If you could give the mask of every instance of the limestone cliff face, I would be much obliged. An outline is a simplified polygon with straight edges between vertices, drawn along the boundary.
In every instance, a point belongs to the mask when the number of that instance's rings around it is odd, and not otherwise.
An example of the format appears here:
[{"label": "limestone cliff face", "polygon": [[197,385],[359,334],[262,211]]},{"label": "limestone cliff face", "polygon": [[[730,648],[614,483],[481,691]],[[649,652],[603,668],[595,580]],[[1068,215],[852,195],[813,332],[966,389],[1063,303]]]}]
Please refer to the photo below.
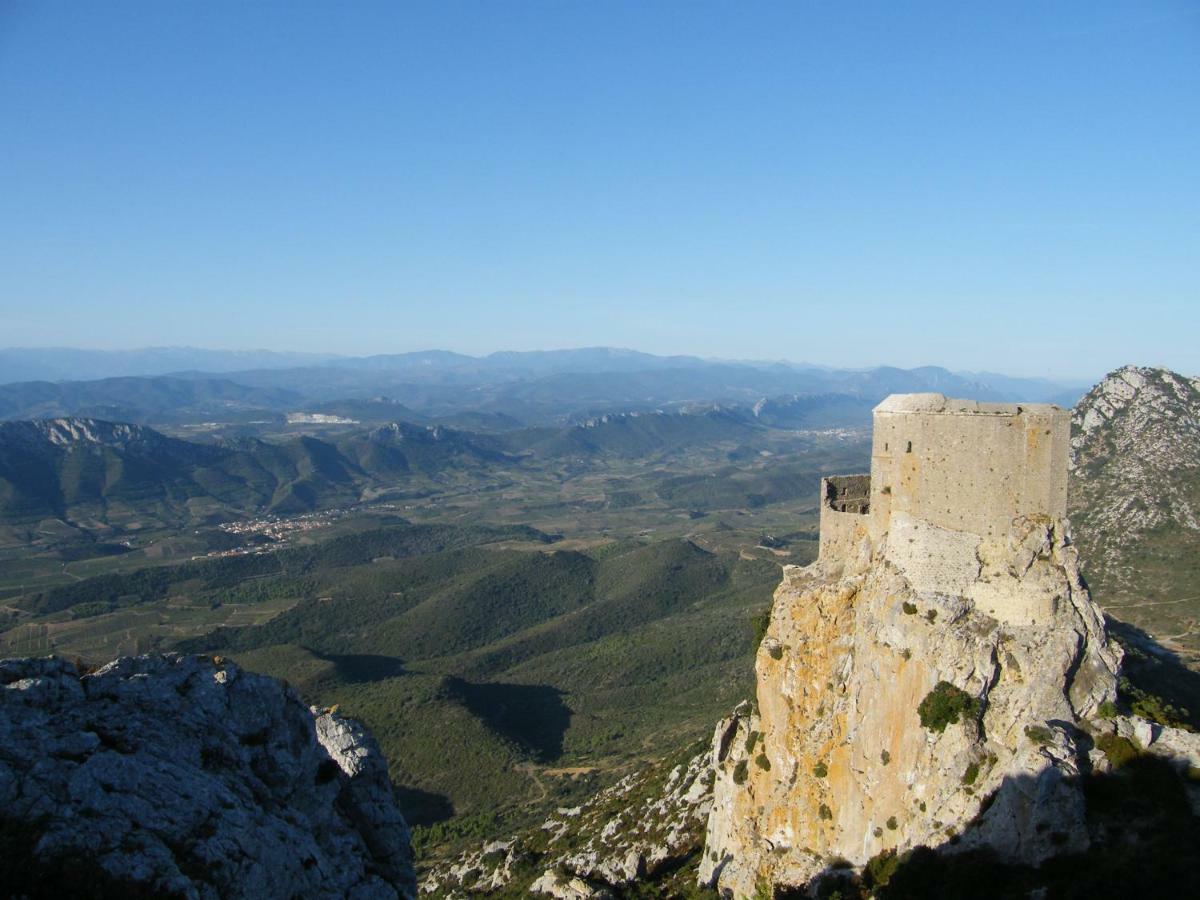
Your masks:
[{"label": "limestone cliff face", "polygon": [[94,673],[81,676],[71,664],[59,659],[0,660],[0,817],[6,865],[0,867],[0,895],[75,895],[87,883],[95,896],[262,897],[352,897],[359,900],[411,897],[416,893],[408,829],[396,803],[384,759],[373,739],[355,722],[305,707],[296,694],[279,682],[214,658],[169,655],[118,659]]},{"label": "limestone cliff face", "polygon": [[[1009,859],[1034,862],[1084,843],[1082,798],[1066,781],[1088,757],[1076,727],[1116,695],[1120,651],[1106,639],[1103,620],[1079,577],[1077,554],[1062,523],[1034,517],[1017,523],[1006,543],[983,544],[970,574],[954,593],[918,589],[892,560],[886,543],[904,539],[899,529],[875,548],[865,539],[856,554],[801,569],[789,567],[775,596],[771,624],[757,654],[757,710],[741,709],[718,726],[713,749],[716,777],[701,878],[738,897],[753,894],[757,884],[802,885],[835,863],[861,865],[883,850],[944,845],[972,819],[975,825],[958,840],[963,847],[985,842]],[[980,593],[1039,597],[1035,622],[1002,622],[985,613]],[[954,723],[934,714],[926,727],[918,709],[943,681],[944,709],[961,709]]]}]

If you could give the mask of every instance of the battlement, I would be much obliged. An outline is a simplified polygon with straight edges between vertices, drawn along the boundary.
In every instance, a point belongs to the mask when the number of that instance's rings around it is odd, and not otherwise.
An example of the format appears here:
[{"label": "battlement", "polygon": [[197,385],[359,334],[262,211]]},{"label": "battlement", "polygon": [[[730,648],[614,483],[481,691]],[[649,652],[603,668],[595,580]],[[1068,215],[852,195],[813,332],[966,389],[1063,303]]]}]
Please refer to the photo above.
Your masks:
[{"label": "battlement", "polygon": [[[1000,404],[951,399],[936,393],[891,395],[875,408],[870,475],[833,476],[822,481],[820,515],[820,559],[847,562],[866,537],[874,547],[887,546],[887,558],[903,570],[917,590],[966,596],[979,576],[981,558],[1022,539],[1018,532],[1031,521],[1053,521],[1066,516],[1069,418],[1067,411],[1048,404]],[[999,600],[988,612],[1013,621],[1027,620],[1032,612],[1005,608]]]}]

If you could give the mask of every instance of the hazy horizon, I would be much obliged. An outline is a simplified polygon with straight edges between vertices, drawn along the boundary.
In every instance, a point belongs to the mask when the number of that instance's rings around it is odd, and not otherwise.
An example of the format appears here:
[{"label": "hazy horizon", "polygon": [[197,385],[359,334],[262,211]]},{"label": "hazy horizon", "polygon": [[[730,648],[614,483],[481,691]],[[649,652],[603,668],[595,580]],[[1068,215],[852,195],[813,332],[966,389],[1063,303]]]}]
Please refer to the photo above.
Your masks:
[{"label": "hazy horizon", "polygon": [[[265,355],[296,359],[288,365],[304,366],[306,359],[316,363],[384,357],[444,353],[477,359],[510,353],[566,353],[586,351],[606,351],[650,356],[662,359],[693,359],[716,364],[788,365],[793,367],[865,372],[880,368],[915,369],[930,367],[941,368],[959,375],[992,375],[1028,379],[1039,379],[1072,387],[1095,383],[1112,369],[1075,376],[1053,376],[1042,373],[988,368],[953,368],[935,359],[910,366],[903,366],[887,362],[848,364],[825,364],[810,360],[772,357],[724,357],[685,352],[673,353],[657,353],[636,347],[619,347],[603,345],[582,345],[520,349],[505,347],[474,353],[446,347],[426,347],[370,353],[303,351],[265,347],[208,347],[189,344],[163,344],[109,348],[78,346],[0,346],[0,354],[12,352],[21,353],[55,352],[110,355],[168,352],[188,352],[241,356]],[[1159,368],[1171,368],[1160,363],[1131,361],[1121,365],[1135,365]],[[213,374],[233,374],[236,370],[213,370]],[[1186,376],[1195,374],[1176,369]]]},{"label": "hazy horizon", "polygon": [[0,146],[0,343],[30,346],[247,346],[364,355],[442,347],[478,356],[495,350],[604,345],[725,359],[789,359],[836,367],[936,365],[1077,380],[1132,362],[1200,372],[1200,116],[1200,7],[1174,0],[990,7],[939,2],[863,5],[670,3],[356,4],[336,10],[319,3],[9,3],[0,8],[0,106],[13,126]]}]

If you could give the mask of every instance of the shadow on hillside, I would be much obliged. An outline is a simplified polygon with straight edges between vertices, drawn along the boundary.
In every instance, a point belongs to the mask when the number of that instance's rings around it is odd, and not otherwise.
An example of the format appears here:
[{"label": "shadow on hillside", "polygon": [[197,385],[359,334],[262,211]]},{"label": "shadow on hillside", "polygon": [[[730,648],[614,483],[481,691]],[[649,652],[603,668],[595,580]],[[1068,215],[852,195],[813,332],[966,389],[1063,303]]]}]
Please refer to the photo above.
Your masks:
[{"label": "shadow on hillside", "polygon": [[571,712],[562,700],[563,692],[550,686],[497,683],[471,683],[455,677],[447,677],[442,684],[451,697],[485,722],[489,727],[526,748],[544,763],[562,756],[563,736],[570,723]]},{"label": "shadow on hillside", "polygon": [[310,648],[304,648],[318,658],[333,664],[338,678],[346,683],[366,683],[375,682],[403,675],[405,671],[402,659],[383,655],[369,654],[324,654]]},{"label": "shadow on hillside", "polygon": [[[1110,636],[1119,642],[1125,651],[1122,674],[1134,687],[1154,695],[1173,707],[1179,718],[1200,731],[1200,673],[1192,669],[1174,652],[1157,643],[1148,633],[1138,627],[1106,615],[1106,623]],[[1129,686],[1123,684],[1123,700],[1128,703]]]},{"label": "shadow on hillside", "polygon": [[427,826],[452,818],[455,811],[451,800],[444,795],[425,791],[411,787],[397,786],[395,790],[398,804],[409,826]]},{"label": "shadow on hillside", "polygon": [[[775,888],[775,898],[830,897],[894,900],[935,897],[949,900],[1005,900],[1035,896],[1050,898],[1138,898],[1200,896],[1200,820],[1194,812],[1200,786],[1192,781],[1186,766],[1141,754],[1125,762],[1111,774],[1087,773],[1072,779],[1060,779],[1049,769],[1037,776],[1008,778],[984,802],[984,811],[958,836],[935,848],[919,847],[898,857],[885,852],[871,860],[861,874],[834,862],[809,885]],[[1061,847],[1063,851],[1038,867],[1004,862],[1019,852],[1015,830],[1007,826],[1024,819],[1050,848]],[[1077,810],[1078,819],[1054,819],[1055,810]],[[1071,835],[1087,832],[1088,846],[1073,842]]]}]

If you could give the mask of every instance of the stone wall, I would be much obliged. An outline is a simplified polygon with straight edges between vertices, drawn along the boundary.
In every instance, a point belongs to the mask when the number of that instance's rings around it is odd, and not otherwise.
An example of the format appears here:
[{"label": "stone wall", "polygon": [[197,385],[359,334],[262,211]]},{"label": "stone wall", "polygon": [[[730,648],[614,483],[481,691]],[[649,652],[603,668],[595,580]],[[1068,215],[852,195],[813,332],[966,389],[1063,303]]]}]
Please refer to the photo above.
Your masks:
[{"label": "stone wall", "polygon": [[892,395],[875,409],[871,474],[826,477],[821,484],[819,560],[847,570],[855,570],[878,549],[902,572],[916,591],[969,598],[994,619],[1025,626],[1051,615],[1054,599],[1025,587],[1017,592],[1008,573],[1014,554],[1022,558],[1027,552],[1013,541],[1033,523],[1050,524],[1065,516],[1070,421],[1066,412],[1051,405],[986,404],[945,398],[942,394]]},{"label": "stone wall", "polygon": [[899,512],[942,528],[971,533],[986,539],[1004,539],[1017,518],[1038,515],[1053,520],[1066,515],[1069,420],[1067,412],[1051,405],[980,404],[972,401],[950,400],[939,394],[911,394],[891,396],[875,409],[871,480],[871,531],[877,538],[889,530],[892,512]]},{"label": "stone wall", "polygon": [[820,529],[819,558],[828,561],[847,559],[853,551],[868,535],[870,521],[868,515],[870,499],[870,476],[865,474],[842,476],[830,476],[822,479],[820,497]]}]

